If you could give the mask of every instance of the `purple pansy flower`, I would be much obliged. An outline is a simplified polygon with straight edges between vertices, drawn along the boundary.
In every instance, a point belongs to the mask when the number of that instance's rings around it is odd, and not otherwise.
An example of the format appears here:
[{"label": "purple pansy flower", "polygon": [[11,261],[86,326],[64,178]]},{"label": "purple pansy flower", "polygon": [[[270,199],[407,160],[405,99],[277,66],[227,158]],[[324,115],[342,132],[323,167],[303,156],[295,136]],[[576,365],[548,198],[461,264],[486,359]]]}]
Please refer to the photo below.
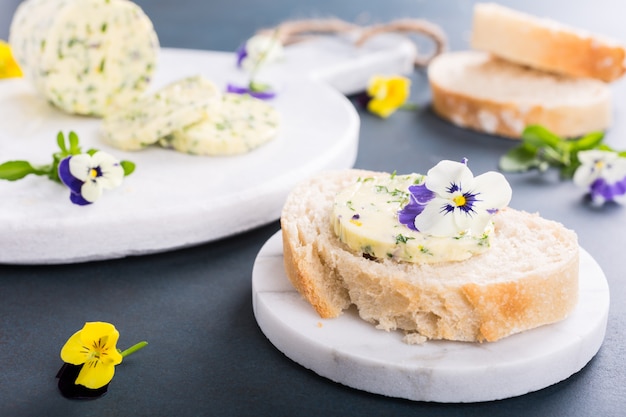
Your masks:
[{"label": "purple pansy flower", "polygon": [[574,175],[573,180],[576,185],[583,187],[588,188],[590,197],[593,204],[598,206],[611,201],[619,203],[626,203],[626,158],[619,156],[616,152],[600,150],[580,151],[577,155],[581,163]]},{"label": "purple pansy flower", "polygon": [[124,170],[119,161],[112,156],[104,152],[99,151],[92,155],[86,154],[81,154],[70,156],[62,160],[59,164],[58,171],[59,177],[63,183],[71,190],[70,199],[74,204],[81,205],[87,205],[96,201],[101,196],[103,189],[111,189],[120,185],[124,177]]},{"label": "purple pansy flower", "polygon": [[444,160],[428,171],[425,181],[421,184],[409,187],[410,201],[398,214],[399,221],[411,229],[435,236],[455,236],[461,233],[469,232],[473,235],[479,235],[483,233],[493,214],[508,204],[513,194],[510,186],[502,174],[495,172],[488,172],[475,177],[467,166],[467,160],[457,162]]},{"label": "purple pansy flower", "polygon": [[246,47],[246,43],[242,43],[236,51],[236,64],[238,68],[242,68],[244,59],[248,56],[248,53]]},{"label": "purple pansy flower", "polygon": [[274,91],[268,90],[257,90],[253,88],[250,85],[246,87],[239,86],[229,83],[227,86],[226,90],[228,93],[243,94],[247,94],[253,97],[264,100],[273,98],[277,95]]},{"label": "purple pansy flower", "polygon": [[399,213],[398,217],[401,224],[403,224],[413,230],[417,230],[415,223],[415,218],[422,213],[428,202],[432,200],[435,196],[434,192],[426,188],[425,184],[420,184],[418,185],[413,185],[408,188],[410,201]]}]

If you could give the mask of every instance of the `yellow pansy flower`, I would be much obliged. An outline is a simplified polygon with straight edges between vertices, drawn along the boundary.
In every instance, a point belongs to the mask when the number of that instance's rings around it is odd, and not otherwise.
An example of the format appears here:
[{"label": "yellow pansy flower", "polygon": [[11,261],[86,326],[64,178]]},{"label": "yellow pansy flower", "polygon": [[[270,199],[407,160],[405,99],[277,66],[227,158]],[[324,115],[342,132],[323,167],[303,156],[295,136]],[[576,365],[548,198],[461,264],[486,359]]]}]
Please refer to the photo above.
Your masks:
[{"label": "yellow pansy flower", "polygon": [[122,362],[123,355],[117,350],[116,345],[120,334],[112,324],[103,322],[87,322],[82,329],[78,331],[71,336],[61,350],[61,358],[64,362],[75,365],[83,365],[75,383],[91,389],[101,388],[109,383],[113,378],[116,365]]},{"label": "yellow pansy flower", "polygon": [[367,90],[367,94],[370,98],[367,107],[369,111],[383,118],[387,118],[398,109],[404,105],[409,97],[411,81],[407,78],[402,76],[387,76],[376,75],[369,79]]},{"label": "yellow pansy flower", "polygon": [[23,75],[21,70],[14,58],[11,51],[10,45],[4,41],[0,40],[0,78],[20,77]]}]

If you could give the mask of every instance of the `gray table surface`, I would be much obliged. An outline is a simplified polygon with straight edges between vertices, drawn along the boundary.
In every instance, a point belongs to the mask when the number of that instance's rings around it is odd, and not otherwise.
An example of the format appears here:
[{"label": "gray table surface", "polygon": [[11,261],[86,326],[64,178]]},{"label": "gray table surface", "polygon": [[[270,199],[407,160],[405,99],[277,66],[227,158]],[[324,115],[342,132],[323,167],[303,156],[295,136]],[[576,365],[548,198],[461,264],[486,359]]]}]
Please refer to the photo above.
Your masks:
[{"label": "gray table surface", "polygon": [[[611,290],[611,307],[605,342],[597,355],[584,369],[567,380],[537,392],[506,400],[471,404],[445,404],[413,402],[366,393],[331,382],[290,361],[269,342],[259,329],[253,316],[250,285],[252,264],[261,245],[280,228],[277,222],[224,240],[162,254],[83,264],[51,266],[0,266],[0,416],[125,416],[280,415],[561,416],[625,416],[626,396],[625,336],[626,332],[626,285],[622,263],[626,226],[626,208],[612,205],[596,210],[583,203],[581,190],[553,175],[506,174],[515,192],[511,206],[558,220],[578,233],[581,246],[591,253],[605,271]],[[317,0],[238,0],[220,1],[190,0],[139,0],[140,4],[154,22],[163,47],[232,51],[258,28],[271,26],[287,19],[334,16],[357,23],[376,23],[402,17],[426,17],[446,30],[452,50],[467,49],[473,0]],[[429,108],[430,94],[424,72],[417,69],[413,75],[412,100],[420,105],[418,112],[400,112],[383,121],[359,109],[361,120],[360,146],[356,167],[401,172],[423,171],[442,159],[468,158],[475,173],[497,168],[498,157],[516,144],[512,141],[464,131],[437,119]],[[59,350],[68,336],[86,320],[112,321],[121,332],[121,348],[146,338],[151,345],[119,367],[108,395],[95,401],[81,402],[66,400],[57,393],[54,376],[60,364]],[[619,0],[574,1],[508,1],[504,4],[606,34],[626,42],[625,5]],[[608,144],[626,150],[626,95],[624,80],[614,84],[614,125],[607,135]],[[0,0],[0,39],[7,39],[10,19],[20,0]]]}]

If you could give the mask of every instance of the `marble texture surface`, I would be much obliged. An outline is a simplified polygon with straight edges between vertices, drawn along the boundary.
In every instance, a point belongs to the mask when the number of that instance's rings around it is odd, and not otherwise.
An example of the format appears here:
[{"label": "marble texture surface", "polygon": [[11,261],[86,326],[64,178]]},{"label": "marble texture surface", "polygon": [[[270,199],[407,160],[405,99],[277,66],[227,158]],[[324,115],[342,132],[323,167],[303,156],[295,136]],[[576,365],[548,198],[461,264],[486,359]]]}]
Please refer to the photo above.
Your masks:
[{"label": "marble texture surface", "polygon": [[[5,121],[0,126],[0,156],[2,160],[23,159],[42,164],[48,163],[54,149],[56,132],[73,130],[78,133],[84,149],[95,147],[136,163],[137,171],[125,181],[122,189],[109,192],[97,203],[86,208],[70,205],[67,193],[59,185],[31,176],[16,183],[0,182],[0,263],[21,264],[70,263],[145,254],[194,245],[239,233],[276,220],[288,191],[300,180],[320,170],[352,167],[356,159],[360,121],[352,105],[342,95],[364,90],[370,75],[379,74],[411,73],[416,50],[411,41],[398,35],[386,34],[374,37],[359,48],[354,47],[350,39],[343,37],[328,37],[288,47],[283,60],[259,74],[259,78],[277,88],[279,94],[272,102],[282,115],[280,136],[270,143],[245,155],[225,157],[196,157],[157,148],[131,153],[113,149],[98,140],[99,120],[66,115],[39,99],[25,79],[5,80],[0,95],[0,110]],[[154,88],[185,76],[201,74],[223,87],[229,82],[245,85],[249,76],[236,69],[234,55],[227,53],[162,48]],[[82,239],[87,228],[98,239]]]},{"label": "marble texture surface", "polygon": [[324,82],[346,95],[357,93],[365,90],[369,79],[373,74],[381,74],[385,75],[396,74],[408,75],[414,71],[414,62],[417,52],[415,44],[406,36],[388,33],[374,36],[358,48],[354,46],[355,34],[340,36],[327,36],[288,46],[285,52],[285,59],[281,64],[286,71],[300,74],[305,73],[310,77]]},{"label": "marble texture surface", "polygon": [[[0,128],[0,156],[1,160],[28,160],[35,164],[48,164],[56,147],[56,133],[77,131],[84,150],[95,147],[136,163],[136,171],[117,189],[108,191],[93,205],[82,207],[69,203],[69,190],[42,177],[29,176],[17,182],[0,181],[0,263],[21,264],[69,263],[150,253],[198,244],[245,231],[277,219],[286,195],[296,182],[322,169],[350,168],[356,160],[360,122],[354,107],[345,97],[323,82],[275,67],[268,70],[266,77],[280,92],[272,103],[282,115],[280,134],[275,140],[247,154],[230,157],[198,157],[155,147],[136,152],[123,152],[101,143],[98,137],[99,119],[66,115],[38,98],[25,79],[4,80],[0,94],[0,110],[4,116]],[[174,49],[162,49],[154,88],[188,75],[202,74],[224,88],[227,82],[245,82],[248,76],[236,70],[234,55],[227,53]]]},{"label": "marble texture surface", "polygon": [[404,398],[412,400],[451,403],[497,400],[521,395],[544,388],[563,380],[582,369],[598,351],[604,339],[609,307],[609,289],[603,272],[594,259],[581,248],[580,283],[580,301],[574,312],[564,321],[517,334],[493,343],[472,343],[441,341],[429,341],[422,345],[409,345],[402,342],[402,332],[385,332],[360,319],[354,308],[335,319],[321,319],[309,304],[302,299],[287,279],[283,267],[281,235],[277,233],[263,246],[255,261],[252,278],[254,314],[261,329],[269,340],[290,359],[333,381],[358,389],[387,396]]}]

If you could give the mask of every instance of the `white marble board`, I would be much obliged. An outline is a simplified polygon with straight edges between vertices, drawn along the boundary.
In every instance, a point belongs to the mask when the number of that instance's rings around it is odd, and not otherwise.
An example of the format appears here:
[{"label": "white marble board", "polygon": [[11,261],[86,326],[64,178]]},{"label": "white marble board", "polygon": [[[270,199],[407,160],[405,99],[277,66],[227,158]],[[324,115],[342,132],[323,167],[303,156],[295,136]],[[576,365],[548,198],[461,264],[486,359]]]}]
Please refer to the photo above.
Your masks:
[{"label": "white marble board", "polygon": [[[355,163],[360,123],[357,114],[347,99],[341,95],[363,90],[370,76],[377,73],[393,74],[410,72],[416,51],[411,41],[398,35],[386,34],[373,38],[360,48],[355,48],[347,37],[325,37],[286,48],[285,59],[261,73],[261,78],[279,89],[278,97],[272,102],[282,114],[284,123],[278,139],[246,155],[220,158],[196,157],[156,148],[130,153],[118,151],[100,142],[97,134],[99,119],[70,116],[55,109],[39,98],[25,79],[0,80],[0,161],[23,159],[36,164],[47,164],[56,148],[56,132],[76,131],[85,150],[91,147],[109,151],[121,159],[129,159],[137,164],[137,171],[125,181],[122,188],[109,192],[93,206],[77,207],[69,203],[67,190],[43,178],[30,176],[15,183],[0,182],[0,263],[21,264],[46,264],[79,262],[153,253],[197,244],[232,235],[277,220],[288,191],[300,180],[321,170],[349,168]],[[235,57],[232,53],[163,48],[153,89],[188,75],[202,74],[224,87],[228,82],[245,83],[248,76],[235,68]]]},{"label": "white marble board", "polygon": [[[136,152],[122,152],[101,143],[98,137],[99,119],[67,115],[50,106],[36,95],[25,79],[0,80],[0,161],[23,159],[36,164],[48,164],[56,147],[56,133],[77,131],[84,150],[95,147],[136,163],[137,170],[124,181],[121,188],[109,191],[93,205],[81,207],[69,203],[69,191],[43,177],[29,176],[17,182],[0,181],[0,263],[29,264],[68,263],[149,253],[197,244],[241,232],[277,219],[286,195],[296,182],[320,170],[348,168],[354,164],[358,147],[359,120],[355,109],[345,97],[323,82],[297,74],[282,71],[277,67],[266,75],[280,91],[272,103],[282,114],[283,124],[278,138],[248,154],[230,157],[203,157],[187,155],[156,147]],[[229,82],[242,82],[245,77],[236,70],[234,54],[191,50],[162,49],[154,88],[185,76],[202,74],[223,87]]]},{"label": "white marble board", "polygon": [[356,310],[349,310],[336,319],[321,319],[314,310],[291,285],[284,273],[281,236],[278,232],[261,248],[254,265],[252,279],[254,313],[259,326],[271,343],[292,360],[326,378],[357,389],[387,396],[412,400],[451,403],[489,401],[518,396],[544,388],[566,379],[584,367],[600,349],[605,334],[609,307],[609,291],[607,281],[600,267],[587,252],[581,249],[580,277],[580,300],[574,312],[565,320],[508,337],[492,343],[475,343],[440,341],[428,341],[422,345],[409,345],[402,342],[402,332],[385,332],[360,319]]}]

